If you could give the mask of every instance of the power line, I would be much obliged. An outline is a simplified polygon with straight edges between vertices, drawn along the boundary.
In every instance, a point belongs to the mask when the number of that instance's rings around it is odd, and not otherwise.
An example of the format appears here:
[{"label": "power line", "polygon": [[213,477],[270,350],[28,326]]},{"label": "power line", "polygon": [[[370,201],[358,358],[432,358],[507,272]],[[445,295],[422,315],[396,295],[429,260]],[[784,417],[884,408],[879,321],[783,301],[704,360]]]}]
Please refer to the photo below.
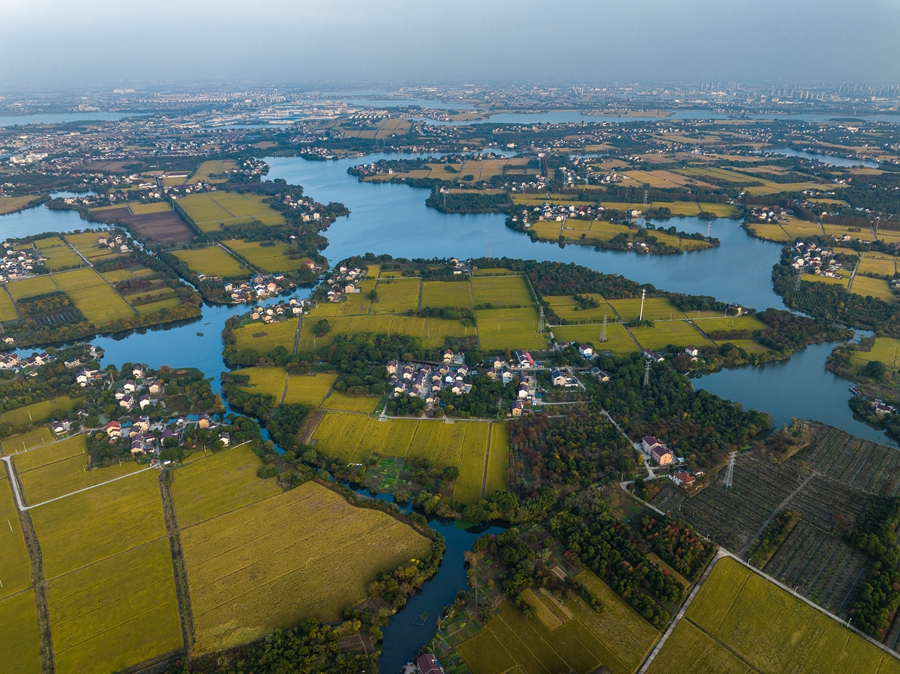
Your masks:
[{"label": "power line", "polygon": [[729,489],[733,488],[733,475],[735,462],[738,451],[734,451],[729,454],[729,458],[723,483],[723,487]]}]

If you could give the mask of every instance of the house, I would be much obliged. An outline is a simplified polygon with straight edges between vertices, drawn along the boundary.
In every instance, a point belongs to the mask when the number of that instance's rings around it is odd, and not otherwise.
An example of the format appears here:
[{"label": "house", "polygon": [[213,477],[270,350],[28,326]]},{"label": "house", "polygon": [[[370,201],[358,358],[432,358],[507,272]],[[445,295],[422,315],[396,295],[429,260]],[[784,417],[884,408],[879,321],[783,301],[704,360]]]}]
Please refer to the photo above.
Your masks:
[{"label": "house", "polygon": [[149,417],[143,415],[136,418],[134,422],[134,427],[141,432],[148,432],[150,423]]},{"label": "house", "polygon": [[567,384],[568,378],[563,372],[555,368],[550,375],[552,384],[555,386],[564,386]]},{"label": "house", "polygon": [[517,394],[519,399],[526,399],[529,397],[529,393],[528,384],[524,382],[521,382],[518,387],[518,391]]},{"label": "house", "polygon": [[417,667],[420,674],[444,674],[444,671],[433,654],[427,653],[417,658],[416,663]]},{"label": "house", "polygon": [[116,421],[111,421],[106,425],[106,429],[107,435],[111,438],[117,438],[121,436],[121,426],[120,422]]},{"label": "house", "polygon": [[590,370],[591,375],[595,377],[598,381],[605,382],[610,381],[610,375],[609,373],[598,368],[595,367]]},{"label": "house", "polygon": [[160,383],[156,380],[148,380],[148,390],[150,394],[160,394]]},{"label": "house", "polygon": [[134,380],[129,379],[128,381],[127,379],[124,385],[123,388],[126,392],[133,392],[136,390],[136,386]]},{"label": "house", "polygon": [[134,406],[135,402],[134,397],[129,394],[126,394],[120,399],[119,404],[120,406],[125,408],[129,410]]},{"label": "house", "polygon": [[144,445],[144,440],[142,435],[139,434],[132,437],[131,442],[130,450],[132,455],[140,454],[144,453],[145,446]]},{"label": "house", "polygon": [[388,375],[392,375],[396,374],[397,370],[398,364],[396,360],[390,360],[386,366]]},{"label": "house", "polygon": [[227,447],[230,446],[231,439],[230,438],[230,434],[226,432],[222,432],[219,436],[219,440]]},{"label": "house", "polygon": [[198,425],[199,429],[208,429],[210,426],[210,418],[208,414],[204,413],[199,416]]},{"label": "house", "polygon": [[644,351],[645,357],[650,360],[656,362],[663,362],[665,359],[654,351],[649,349]]},{"label": "house", "polygon": [[132,372],[133,376],[137,379],[142,379],[144,376],[144,370],[142,366],[138,365],[134,365]]},{"label": "house", "polygon": [[674,482],[678,486],[689,487],[694,485],[696,478],[683,471],[677,471],[669,475],[669,479]]},{"label": "house", "polygon": [[450,363],[453,359],[454,355],[452,350],[448,349],[444,351],[443,357],[443,361],[446,363]]},{"label": "house", "polygon": [[55,435],[59,435],[65,433],[69,431],[71,426],[70,422],[63,420],[61,421],[55,421],[51,422],[50,426],[51,430]]},{"label": "house", "polygon": [[674,455],[663,442],[652,436],[645,436],[642,440],[643,450],[646,453],[661,466],[671,464],[674,459]]},{"label": "house", "polygon": [[64,361],[64,366],[68,369],[73,369],[81,364],[81,360],[76,357]]},{"label": "house", "polygon": [[145,395],[141,396],[138,402],[141,410],[143,410],[152,403],[151,402],[149,395]]},{"label": "house", "polygon": [[695,347],[691,346],[687,346],[684,350],[685,354],[693,358],[697,358],[699,355],[699,350]]},{"label": "house", "polygon": [[585,358],[589,358],[593,357],[594,353],[593,349],[590,345],[586,344],[580,344],[578,350],[580,355]]},{"label": "house", "polygon": [[512,417],[521,417],[523,412],[524,406],[523,402],[519,400],[516,400],[513,405],[512,410]]}]

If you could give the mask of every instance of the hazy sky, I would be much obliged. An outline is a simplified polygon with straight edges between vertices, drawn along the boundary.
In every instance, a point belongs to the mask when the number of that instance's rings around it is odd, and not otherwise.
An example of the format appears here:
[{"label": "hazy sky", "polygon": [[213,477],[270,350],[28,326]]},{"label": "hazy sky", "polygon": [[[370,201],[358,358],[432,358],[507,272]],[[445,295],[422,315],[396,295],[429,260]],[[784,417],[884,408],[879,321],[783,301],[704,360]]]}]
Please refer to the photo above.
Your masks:
[{"label": "hazy sky", "polygon": [[255,84],[333,81],[386,83],[456,81],[687,81],[710,80],[900,83],[900,0],[562,0],[539,2],[532,0],[319,0],[261,0],[257,2],[230,0],[115,0],[1,0],[0,5],[0,90],[24,88],[37,91],[66,87],[160,83],[246,82]]}]

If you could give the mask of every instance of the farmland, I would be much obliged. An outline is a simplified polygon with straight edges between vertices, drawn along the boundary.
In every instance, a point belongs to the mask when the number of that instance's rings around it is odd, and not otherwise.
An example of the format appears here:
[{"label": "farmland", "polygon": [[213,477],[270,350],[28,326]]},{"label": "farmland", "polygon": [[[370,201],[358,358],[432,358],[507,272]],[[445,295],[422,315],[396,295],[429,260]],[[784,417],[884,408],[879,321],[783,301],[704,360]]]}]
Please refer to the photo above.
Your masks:
[{"label": "farmland", "polygon": [[209,276],[216,276],[222,278],[248,276],[251,272],[221,247],[215,245],[206,248],[198,249],[188,249],[173,251],[173,255],[185,262],[192,271]]},{"label": "farmland", "polygon": [[305,268],[310,258],[293,254],[289,244],[281,242],[266,242],[248,241],[237,239],[233,239],[222,242],[226,247],[245,259],[256,268],[264,272],[290,272]]},{"label": "farmland", "polygon": [[[194,233],[166,201],[146,204],[140,203],[132,203],[119,206],[105,207],[90,209],[93,217],[106,222],[122,223],[133,229],[138,236],[150,239],[165,246],[175,244],[187,242],[194,238]],[[67,235],[67,240],[71,241],[71,235]],[[184,181],[180,179],[179,184]]]},{"label": "farmland", "polygon": [[900,340],[894,338],[884,337],[876,337],[872,347],[868,352],[861,349],[853,352],[851,359],[857,371],[861,370],[868,362],[877,361],[884,363],[892,372],[896,372],[900,366]]},{"label": "farmland", "polygon": [[813,674],[824,671],[885,674],[900,671],[900,662],[865,641],[842,626],[736,562],[726,558],[719,561],[679,625],[648,670],[652,674],[691,672],[706,664],[715,667],[715,671],[734,672],[758,671],[764,674],[789,671]]},{"label": "farmland", "polygon": [[266,353],[273,350],[278,346],[284,346],[287,350],[292,350],[298,325],[297,320],[288,320],[271,324],[251,323],[234,331],[236,346],[240,349],[253,349],[260,353]]},{"label": "farmland", "polygon": [[0,196],[0,215],[10,214],[24,209],[28,207],[30,203],[31,203],[37,200],[34,196],[21,196],[17,197],[9,196]]},{"label": "farmland", "polygon": [[470,284],[466,282],[425,281],[423,285],[422,302],[423,307],[441,308],[446,307],[472,308],[472,296]]},{"label": "farmland", "polygon": [[14,502],[10,483],[4,476],[0,481],[0,522],[5,520],[9,523],[8,527],[0,528],[0,546],[4,552],[0,559],[0,581],[3,585],[0,589],[0,600],[10,595],[30,587],[32,583],[30,560],[20,525],[17,511]]},{"label": "farmland", "polygon": [[368,413],[374,412],[380,398],[373,396],[349,396],[339,392],[335,391],[321,402],[321,406],[327,409]]},{"label": "farmland", "polygon": [[490,445],[487,474],[485,482],[485,497],[496,491],[508,489],[509,453],[509,431],[507,423],[493,423],[491,427]]},{"label": "farmland", "polygon": [[99,323],[103,323],[130,318],[135,315],[135,310],[93,269],[83,269],[54,275],[54,279],[58,287],[70,297],[77,308],[88,321]]},{"label": "farmland", "polygon": [[539,349],[546,349],[546,339],[537,332],[538,324],[538,315],[536,310],[532,305],[521,308],[495,309],[476,310],[476,316],[480,345],[483,350],[492,351],[499,351],[506,348]]},{"label": "farmland", "polygon": [[697,347],[712,346],[711,342],[701,335],[691,323],[686,321],[662,321],[654,324],[653,328],[644,326],[632,328],[631,332],[644,349],[662,349],[669,345],[680,347],[693,346]]},{"label": "farmland", "polygon": [[327,621],[339,618],[342,607],[355,605],[366,598],[366,589],[379,572],[391,569],[399,564],[428,554],[432,543],[402,523],[381,512],[350,506],[342,497],[310,481],[290,491],[236,509],[214,519],[182,530],[182,535],[197,637],[196,652],[206,652],[250,641],[275,629],[290,627],[308,616]]},{"label": "farmland", "polygon": [[864,276],[857,274],[850,288],[850,292],[864,297],[869,296],[889,302],[893,303],[897,301],[897,296],[891,289],[887,281],[883,279]]},{"label": "farmland", "polygon": [[265,225],[281,225],[285,223],[283,216],[266,204],[261,196],[221,192],[188,195],[179,199],[178,204],[202,232],[218,231],[223,228],[258,221]]},{"label": "farmland", "polygon": [[[685,317],[683,313],[674,306],[668,299],[658,297],[654,298],[646,298],[643,302],[643,319],[653,321],[680,319]],[[612,300],[608,303],[615,309],[622,321],[627,322],[641,317],[642,299],[632,299]]]},{"label": "farmland", "polygon": [[9,321],[16,320],[18,316],[15,305],[6,290],[5,286],[0,289],[0,321]]},{"label": "farmland", "polygon": [[[313,326],[319,316],[315,311],[304,318],[299,346],[300,350],[307,351],[330,344],[337,334],[376,333],[403,334],[421,338],[423,348],[440,348],[444,346],[445,337],[455,337],[474,336],[476,331],[474,327],[468,327],[459,321],[410,316],[382,315],[376,316],[328,317],[332,332],[318,339],[313,333]],[[248,328],[266,330],[272,326],[252,325]],[[289,348],[293,342],[293,335],[285,346]],[[256,348],[261,351],[265,349],[250,346],[241,348]]]},{"label": "farmland", "polygon": [[203,182],[213,184],[228,182],[226,177],[215,177],[237,169],[237,164],[232,160],[226,159],[224,160],[212,160],[204,161],[190,177],[188,182],[193,183]]},{"label": "farmland", "polygon": [[418,308],[421,284],[419,280],[405,279],[398,279],[385,282],[380,280],[375,288],[378,298],[372,304],[372,312],[376,314],[393,313],[403,313]]},{"label": "farmland", "polygon": [[234,374],[245,376],[249,378],[248,384],[242,387],[247,391],[255,394],[270,395],[276,398],[276,404],[280,401],[285,388],[286,378],[286,373],[284,368],[276,367],[252,367],[236,371]]},{"label": "farmland", "polygon": [[336,375],[322,373],[311,376],[292,375],[289,380],[285,403],[290,404],[296,403],[316,406],[320,405],[336,379]]},{"label": "farmland", "polygon": [[82,402],[83,398],[71,398],[67,396],[60,396],[5,412],[0,417],[0,423],[6,423],[16,426],[23,426],[28,424],[41,422],[50,419],[54,410],[61,410],[64,414]]},{"label": "farmland", "polygon": [[34,674],[41,671],[41,657],[40,636],[35,596],[31,589],[0,601],[0,622],[4,627],[4,634],[0,644],[0,659],[2,659],[4,671],[10,674]]},{"label": "farmland", "polygon": [[572,296],[547,296],[543,298],[558,317],[569,323],[601,323],[605,316],[611,323],[617,318],[613,309],[601,295],[595,293],[583,295],[598,303],[596,307],[581,308]]},{"label": "farmland", "polygon": [[471,280],[475,306],[502,308],[506,307],[529,306],[535,304],[525,278],[521,276],[499,276],[497,277],[476,277]]}]

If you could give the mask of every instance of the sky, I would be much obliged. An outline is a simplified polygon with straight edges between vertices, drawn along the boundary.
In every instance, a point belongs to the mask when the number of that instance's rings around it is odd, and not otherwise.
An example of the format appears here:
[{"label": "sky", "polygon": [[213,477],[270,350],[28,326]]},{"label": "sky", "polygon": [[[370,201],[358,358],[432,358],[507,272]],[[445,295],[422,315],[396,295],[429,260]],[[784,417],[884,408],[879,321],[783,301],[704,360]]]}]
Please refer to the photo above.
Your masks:
[{"label": "sky", "polygon": [[152,83],[285,85],[327,82],[395,84],[455,82],[567,82],[596,83],[633,81],[850,82],[900,85],[900,0],[556,0],[552,2],[529,0],[261,0],[157,0],[147,3],[118,0],[2,0],[0,12],[0,90],[45,91],[100,86],[144,86]]}]

